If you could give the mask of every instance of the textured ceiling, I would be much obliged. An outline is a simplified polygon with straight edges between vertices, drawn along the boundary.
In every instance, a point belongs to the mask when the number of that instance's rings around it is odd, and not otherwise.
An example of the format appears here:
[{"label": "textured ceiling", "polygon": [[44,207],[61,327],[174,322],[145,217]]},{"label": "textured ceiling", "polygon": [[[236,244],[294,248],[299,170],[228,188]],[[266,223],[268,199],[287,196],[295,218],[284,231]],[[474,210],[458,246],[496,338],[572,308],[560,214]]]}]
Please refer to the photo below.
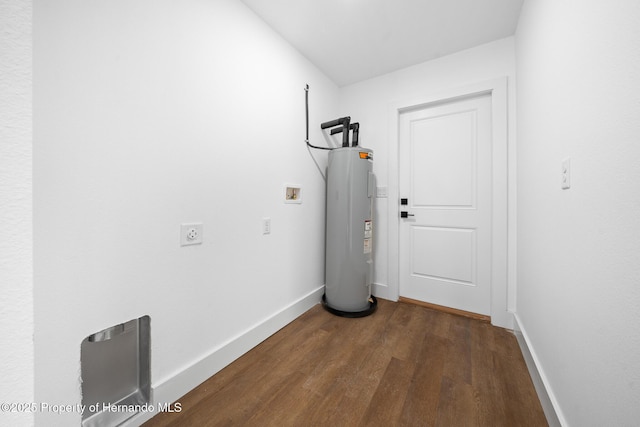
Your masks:
[{"label": "textured ceiling", "polygon": [[523,0],[240,0],[340,86],[350,84],[422,62],[512,35],[515,31],[520,10]]}]

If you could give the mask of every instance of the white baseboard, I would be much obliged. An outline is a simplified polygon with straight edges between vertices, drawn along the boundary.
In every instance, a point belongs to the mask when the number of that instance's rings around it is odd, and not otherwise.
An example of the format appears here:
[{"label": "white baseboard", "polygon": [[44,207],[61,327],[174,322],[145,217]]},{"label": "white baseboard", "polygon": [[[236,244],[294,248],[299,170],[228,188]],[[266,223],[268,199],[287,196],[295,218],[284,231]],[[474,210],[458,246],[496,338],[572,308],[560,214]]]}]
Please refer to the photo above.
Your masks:
[{"label": "white baseboard", "polygon": [[567,425],[554,394],[550,387],[547,379],[537,357],[521,321],[516,313],[514,317],[515,322],[514,327],[514,331],[529,372],[540,401],[548,423],[550,427],[566,427]]},{"label": "white baseboard", "polygon": [[158,403],[167,404],[174,402],[191,390],[225,367],[286,325],[320,302],[324,291],[324,286],[321,286],[255,326],[239,336],[222,345],[213,351],[207,356],[158,384],[154,384],[152,388],[152,405],[156,410],[152,412],[142,413],[131,418],[121,425],[125,427],[138,426],[153,417],[157,412]]}]

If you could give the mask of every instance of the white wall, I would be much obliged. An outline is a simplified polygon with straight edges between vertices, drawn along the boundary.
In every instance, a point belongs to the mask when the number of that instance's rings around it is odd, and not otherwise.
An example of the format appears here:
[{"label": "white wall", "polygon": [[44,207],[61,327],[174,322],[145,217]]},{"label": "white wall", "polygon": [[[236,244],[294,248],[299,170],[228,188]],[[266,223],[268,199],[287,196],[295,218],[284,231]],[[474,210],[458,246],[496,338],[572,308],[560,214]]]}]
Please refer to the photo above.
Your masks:
[{"label": "white wall", "polygon": [[[309,152],[304,143],[304,84],[311,85],[311,123],[318,123],[335,117],[339,89],[238,1],[224,0],[87,2],[82,0],[44,1],[35,1],[34,22],[35,385],[37,402],[69,404],[80,403],[80,343],[90,333],[146,314],[151,316],[153,387],[164,386],[163,399],[176,399],[178,391],[194,385],[193,371],[188,380],[179,380],[181,375],[233,341],[256,328],[301,299],[318,291],[324,282],[324,182],[313,158],[323,170],[327,154]],[[204,245],[179,247],[179,223],[204,222]],[[37,414],[40,425],[69,425],[79,422],[79,414]],[[283,183],[301,184],[304,198],[301,205],[284,204]],[[272,234],[261,235],[261,218],[272,218]],[[312,139],[321,139],[320,130],[312,127]]]},{"label": "white wall", "polygon": [[[525,1],[516,36],[518,91],[518,320],[529,339],[561,421],[570,426],[636,426],[640,416],[640,334],[636,328],[640,323],[640,225],[638,214],[640,210],[640,82],[640,3],[634,0],[612,2],[536,0]],[[561,160],[571,157],[571,190],[560,189]]]},{"label": "white wall", "polygon": [[[389,119],[392,107],[397,104],[411,105],[414,100],[435,95],[444,91],[461,88],[481,82],[502,77],[508,77],[509,99],[509,149],[514,148],[515,114],[515,70],[514,39],[510,37],[381,76],[342,88],[341,95],[341,115],[350,115],[353,121],[360,122],[361,145],[374,150],[374,170],[378,187],[388,187],[389,179],[389,170],[388,159],[393,157],[389,152],[389,137],[396,129],[390,129],[391,124]],[[377,295],[389,298],[389,286],[397,286],[397,277],[389,277],[389,256],[397,258],[397,254],[389,254],[388,204],[397,202],[383,198],[377,198],[375,208],[375,222],[376,232],[374,241],[375,267],[374,283]],[[514,184],[509,188],[510,210],[515,209],[515,169],[511,168],[509,181]],[[516,260],[512,257],[511,264],[509,297],[513,305],[515,300],[513,267]],[[510,222],[509,227],[511,235],[515,235],[515,222]],[[509,151],[510,163],[515,163],[515,151]]]},{"label": "white wall", "polygon": [[[33,300],[32,185],[32,115],[31,86],[32,80],[31,53],[32,7],[30,1],[18,1],[0,0],[0,100],[0,217],[0,340],[0,379],[0,403],[19,403],[32,402],[34,398]],[[0,424],[17,426],[33,424],[33,414],[26,412],[7,412],[4,407],[0,414]]]}]

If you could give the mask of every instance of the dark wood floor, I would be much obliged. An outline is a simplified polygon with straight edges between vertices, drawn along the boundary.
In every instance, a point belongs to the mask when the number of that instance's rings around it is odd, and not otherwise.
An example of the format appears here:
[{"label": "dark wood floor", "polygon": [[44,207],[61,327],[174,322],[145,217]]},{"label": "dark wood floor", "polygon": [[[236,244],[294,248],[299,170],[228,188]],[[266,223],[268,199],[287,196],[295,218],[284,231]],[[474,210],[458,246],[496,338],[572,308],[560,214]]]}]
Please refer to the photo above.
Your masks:
[{"label": "dark wood floor", "polygon": [[158,414],[144,426],[409,426],[547,426],[544,415],[513,333],[483,322],[408,304],[379,300],[378,310],[370,317],[350,319],[330,315],[318,305],[180,399],[183,412]]}]

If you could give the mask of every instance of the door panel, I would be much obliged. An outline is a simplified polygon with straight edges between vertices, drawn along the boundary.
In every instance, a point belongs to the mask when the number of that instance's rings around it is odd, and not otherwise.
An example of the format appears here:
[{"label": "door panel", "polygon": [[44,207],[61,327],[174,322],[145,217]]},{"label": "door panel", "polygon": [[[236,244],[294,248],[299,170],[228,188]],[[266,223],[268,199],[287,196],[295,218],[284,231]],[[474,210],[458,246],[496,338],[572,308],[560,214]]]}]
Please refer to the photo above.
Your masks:
[{"label": "door panel", "polygon": [[435,281],[446,281],[461,284],[474,286],[475,272],[474,250],[475,244],[475,230],[447,228],[412,226],[411,230],[412,252],[412,265],[411,274]]},{"label": "door panel", "polygon": [[490,314],[491,262],[491,97],[486,95],[436,105],[400,113],[400,195],[408,199],[408,205],[401,208],[413,216],[400,219],[400,296],[486,315]]},{"label": "door panel", "polygon": [[476,160],[475,149],[475,131],[474,127],[475,113],[467,111],[431,118],[418,119],[410,123],[411,177],[413,181],[411,187],[414,206],[429,207],[473,207],[475,198],[474,183],[476,174],[475,167]]}]

